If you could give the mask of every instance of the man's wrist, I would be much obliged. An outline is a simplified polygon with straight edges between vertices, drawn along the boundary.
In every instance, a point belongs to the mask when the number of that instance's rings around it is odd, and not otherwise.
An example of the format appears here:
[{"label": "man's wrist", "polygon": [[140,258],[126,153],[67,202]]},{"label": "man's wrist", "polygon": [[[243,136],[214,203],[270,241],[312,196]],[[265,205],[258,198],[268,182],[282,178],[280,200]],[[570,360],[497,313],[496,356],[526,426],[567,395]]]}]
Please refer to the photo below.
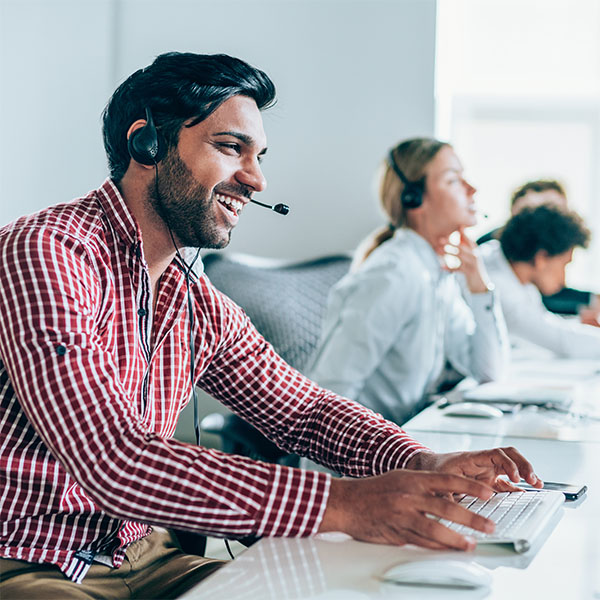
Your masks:
[{"label": "man's wrist", "polygon": [[332,478],[330,484],[326,507],[320,524],[318,528],[318,532],[337,531],[344,531],[345,527],[345,509],[351,501],[349,496],[350,490],[348,483],[345,479]]},{"label": "man's wrist", "polygon": [[406,463],[405,468],[413,470],[434,470],[435,460],[436,455],[434,452],[426,451],[422,451],[414,454]]}]

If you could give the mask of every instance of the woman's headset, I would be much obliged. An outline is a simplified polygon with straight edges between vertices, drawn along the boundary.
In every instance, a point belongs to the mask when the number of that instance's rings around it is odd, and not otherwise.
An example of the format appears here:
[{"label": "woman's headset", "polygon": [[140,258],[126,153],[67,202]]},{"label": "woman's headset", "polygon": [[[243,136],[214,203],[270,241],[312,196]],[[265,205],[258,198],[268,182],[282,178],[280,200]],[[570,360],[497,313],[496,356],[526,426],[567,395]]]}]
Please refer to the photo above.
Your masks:
[{"label": "woman's headset", "polygon": [[400,179],[404,185],[401,195],[401,201],[403,206],[408,209],[418,208],[422,204],[424,191],[425,177],[418,181],[409,181],[396,163],[392,149],[389,151],[388,158],[389,165]]}]

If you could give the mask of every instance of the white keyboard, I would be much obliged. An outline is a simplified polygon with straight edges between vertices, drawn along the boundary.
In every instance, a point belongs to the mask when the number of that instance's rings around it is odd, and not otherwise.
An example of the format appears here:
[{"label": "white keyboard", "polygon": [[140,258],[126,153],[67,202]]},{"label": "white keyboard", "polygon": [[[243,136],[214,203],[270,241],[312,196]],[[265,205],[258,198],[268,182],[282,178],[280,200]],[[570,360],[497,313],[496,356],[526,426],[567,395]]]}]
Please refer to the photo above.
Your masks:
[{"label": "white keyboard", "polygon": [[487,518],[491,519],[496,525],[496,530],[490,535],[441,518],[440,523],[464,535],[468,535],[476,539],[478,543],[495,543],[512,544],[516,552],[523,553],[530,549],[535,540],[545,529],[564,502],[564,496],[560,491],[536,491],[495,493],[489,500],[483,500],[470,496],[465,496],[459,501],[460,505]]}]

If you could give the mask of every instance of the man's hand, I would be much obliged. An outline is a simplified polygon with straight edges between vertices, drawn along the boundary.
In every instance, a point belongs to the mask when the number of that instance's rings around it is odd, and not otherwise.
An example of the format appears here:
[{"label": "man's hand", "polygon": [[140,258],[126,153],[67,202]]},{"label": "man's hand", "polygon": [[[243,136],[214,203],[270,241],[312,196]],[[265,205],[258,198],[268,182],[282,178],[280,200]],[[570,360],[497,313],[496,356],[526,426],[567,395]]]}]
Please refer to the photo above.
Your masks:
[{"label": "man's hand", "polygon": [[520,489],[499,476],[507,476],[513,483],[518,483],[521,478],[536,488],[544,487],[542,482],[535,474],[532,466],[514,447],[505,447],[479,451],[438,454],[426,452],[418,453],[410,459],[407,465],[409,469],[432,471],[460,475],[474,479],[486,484],[497,491],[516,491]]},{"label": "man's hand", "polygon": [[530,463],[513,446],[480,451],[439,454],[421,451],[410,459],[405,470],[392,471],[383,475],[361,479],[333,479],[324,517],[319,531],[342,531],[361,541],[401,545],[410,543],[428,548],[470,550],[476,546],[475,542],[447,528],[427,515],[450,520],[487,533],[494,532],[493,522],[458,505],[452,499],[454,494],[466,494],[488,500],[493,491],[516,491],[520,489],[509,482],[517,483],[522,478],[537,489],[543,487],[542,481],[536,476]]},{"label": "man's hand", "polygon": [[413,470],[394,470],[379,476],[360,479],[333,479],[326,509],[319,531],[342,531],[359,540],[368,542],[401,545],[409,543],[433,549],[446,549],[471,550],[476,546],[475,542],[447,528],[428,515],[447,519],[487,533],[494,532],[493,522],[462,507],[449,498],[452,493],[467,494],[487,500],[492,494],[492,489],[487,485],[474,479],[449,473],[418,472]]}]

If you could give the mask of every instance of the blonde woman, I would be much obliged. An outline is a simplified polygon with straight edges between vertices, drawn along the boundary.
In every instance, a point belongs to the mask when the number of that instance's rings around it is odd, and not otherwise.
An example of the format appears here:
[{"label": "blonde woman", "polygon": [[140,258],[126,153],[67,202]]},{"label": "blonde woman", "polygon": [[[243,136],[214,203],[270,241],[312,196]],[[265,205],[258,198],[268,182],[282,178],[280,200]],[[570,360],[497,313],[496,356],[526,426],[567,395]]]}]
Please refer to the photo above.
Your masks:
[{"label": "blonde woman", "polygon": [[[433,139],[418,138],[404,141],[390,151],[384,165],[380,185],[380,199],[389,224],[370,236],[359,248],[351,272],[334,287],[329,298],[322,338],[312,365],[311,377],[321,385],[359,402],[400,424],[421,408],[428,393],[434,391],[447,360],[460,374],[482,382],[500,378],[508,361],[508,344],[503,316],[474,244],[464,234],[464,229],[475,224],[474,188],[465,180],[462,165],[451,145]],[[459,271],[464,279],[464,294],[453,271]],[[448,252],[454,253],[455,264],[449,267],[445,258]],[[452,233],[460,238],[454,246],[449,241]]]}]

